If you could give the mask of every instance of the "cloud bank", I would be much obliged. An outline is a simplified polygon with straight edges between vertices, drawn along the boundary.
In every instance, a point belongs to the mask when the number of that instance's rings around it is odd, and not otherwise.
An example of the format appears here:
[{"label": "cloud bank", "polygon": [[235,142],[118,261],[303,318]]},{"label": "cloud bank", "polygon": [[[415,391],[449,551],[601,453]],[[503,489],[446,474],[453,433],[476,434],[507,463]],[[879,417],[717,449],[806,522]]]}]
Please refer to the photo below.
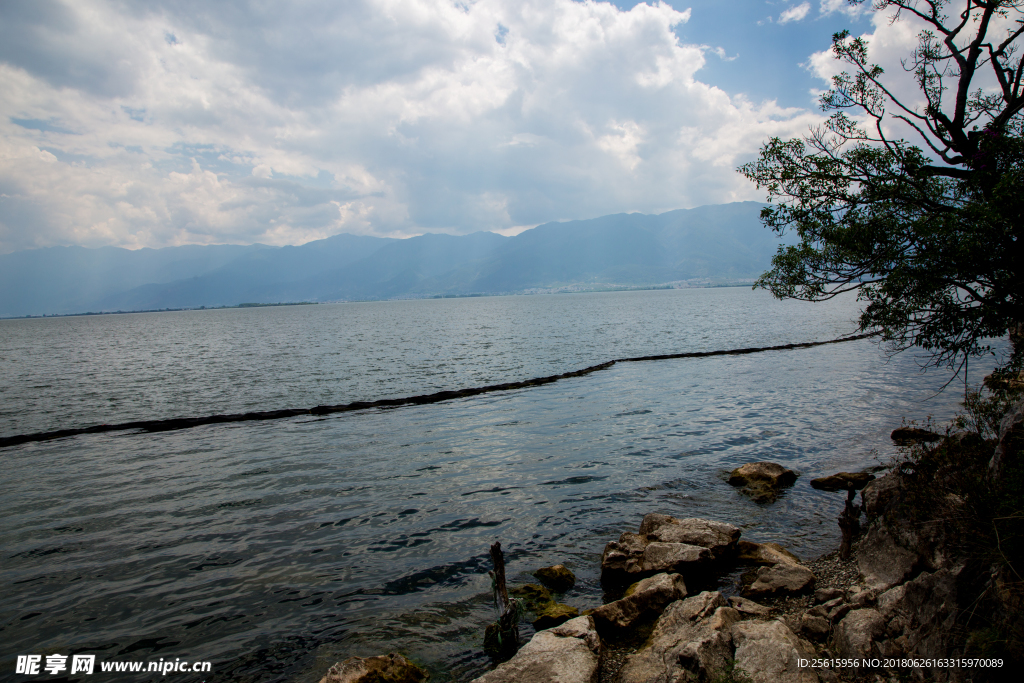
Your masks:
[{"label": "cloud bank", "polygon": [[674,31],[691,17],[662,3],[621,10],[608,3],[561,0],[353,0],[343,3],[309,0],[288,3],[206,2],[123,3],[112,0],[43,1],[3,4],[0,13],[0,252],[62,244],[133,247],[220,243],[297,244],[343,232],[388,236],[492,230],[510,234],[541,222],[629,211],[649,212],[763,197],[733,170],[768,137],[802,135],[819,114],[749,101],[700,80],[708,46],[682,44]]}]

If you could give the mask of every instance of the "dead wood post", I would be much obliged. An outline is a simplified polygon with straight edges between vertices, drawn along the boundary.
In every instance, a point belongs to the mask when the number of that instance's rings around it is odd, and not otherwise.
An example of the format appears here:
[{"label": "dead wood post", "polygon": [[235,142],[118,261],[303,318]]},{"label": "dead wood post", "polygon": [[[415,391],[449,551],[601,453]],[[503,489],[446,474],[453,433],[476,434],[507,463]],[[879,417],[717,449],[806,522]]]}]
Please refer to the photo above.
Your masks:
[{"label": "dead wood post", "polygon": [[851,485],[848,489],[848,495],[843,513],[839,516],[838,521],[842,534],[842,539],[839,552],[841,560],[846,560],[850,558],[852,542],[855,536],[859,533],[860,529],[859,516],[860,518],[860,506],[855,505],[853,502],[858,491]]},{"label": "dead wood post", "polygon": [[506,582],[504,557],[501,548],[500,542],[495,542],[490,548],[490,556],[494,565],[494,570],[489,572],[493,581],[495,603],[499,613],[498,621],[489,625],[485,633],[485,651],[498,659],[508,659],[519,647],[519,636],[518,629],[521,612],[518,602],[509,598]]}]

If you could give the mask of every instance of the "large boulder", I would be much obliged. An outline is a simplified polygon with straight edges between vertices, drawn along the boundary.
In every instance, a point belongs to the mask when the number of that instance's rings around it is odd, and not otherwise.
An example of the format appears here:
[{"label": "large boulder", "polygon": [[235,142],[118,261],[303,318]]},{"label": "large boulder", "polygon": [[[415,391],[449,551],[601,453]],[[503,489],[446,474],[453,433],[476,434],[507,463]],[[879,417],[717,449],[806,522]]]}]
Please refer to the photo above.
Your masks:
[{"label": "large boulder", "polygon": [[769,622],[743,621],[732,625],[731,634],[735,647],[734,660],[736,669],[742,671],[755,683],[818,683],[819,679],[813,669],[799,667],[799,659],[813,659],[817,656],[813,646],[793,633],[783,622],[777,620]]},{"label": "large boulder", "polygon": [[769,503],[775,500],[782,488],[792,486],[798,477],[797,473],[776,463],[768,462],[756,462],[746,464],[731,471],[727,482],[734,486],[742,487],[741,491],[757,503]]},{"label": "large boulder", "polygon": [[872,608],[863,608],[851,611],[840,621],[836,630],[835,644],[839,657],[850,658],[867,658],[880,654],[874,642],[884,633],[885,622],[880,612]]},{"label": "large boulder", "polygon": [[569,591],[575,584],[576,578],[572,571],[561,564],[557,564],[549,567],[544,567],[534,572],[534,576],[546,586],[555,591],[561,593]]},{"label": "large boulder", "polygon": [[[923,572],[914,579],[881,594],[877,599],[875,607],[885,622],[886,639],[878,645],[882,657],[911,657],[925,659],[945,658],[954,648],[953,635],[958,608],[957,597],[957,580],[960,569],[942,569],[931,573]],[[935,669],[931,671],[932,679],[939,681],[946,680],[947,671]]]},{"label": "large boulder", "polygon": [[351,657],[332,666],[319,683],[379,683],[384,680],[390,683],[419,683],[427,677],[425,672],[400,654],[391,654],[365,658]]},{"label": "large boulder", "polygon": [[526,681],[533,683],[597,683],[598,679],[601,644],[593,619],[588,616],[580,616],[554,628],[540,631],[508,661],[501,664],[493,670],[475,679],[473,683],[522,683]]},{"label": "large boulder", "polygon": [[645,516],[639,530],[640,535],[647,537],[648,542],[676,543],[685,544],[707,548],[715,560],[730,558],[736,552],[736,546],[741,534],[741,529],[730,524],[698,518],[677,519],[666,515],[653,513]]},{"label": "large boulder", "polygon": [[903,483],[898,473],[890,473],[867,483],[861,494],[864,505],[864,511],[868,520],[873,520],[887,510],[894,502],[899,500],[903,487]]},{"label": "large boulder", "polygon": [[744,597],[752,597],[786,595],[791,595],[807,592],[813,589],[815,578],[813,573],[804,565],[784,563],[758,569],[755,580],[742,591]]},{"label": "large boulder", "polygon": [[800,560],[794,555],[779,544],[773,543],[756,543],[745,541],[739,541],[737,545],[737,560],[742,563],[760,565],[791,564],[800,564]]},{"label": "large boulder", "polygon": [[723,672],[732,660],[731,626],[740,620],[740,614],[728,605],[720,592],[706,592],[671,604],[659,618],[644,648],[628,657],[619,673],[618,683],[671,683],[690,680],[713,680]]},{"label": "large boulder", "polygon": [[644,577],[666,572],[683,574],[687,581],[699,582],[709,574],[713,564],[734,556],[741,531],[733,525],[697,518],[679,519],[659,514],[649,514],[643,520],[639,533],[624,532],[618,540],[607,545],[602,557],[602,582],[616,584],[628,584]]},{"label": "large boulder", "polygon": [[896,541],[888,526],[883,523],[876,523],[871,525],[867,533],[858,546],[857,561],[862,583],[868,588],[878,591],[884,591],[901,583],[913,573],[920,560],[918,554],[908,549]]},{"label": "large boulder", "polygon": [[620,599],[602,606],[589,612],[600,630],[607,632],[618,632],[632,627],[642,621],[662,611],[665,606],[685,597],[687,590],[682,575],[664,573],[640,581],[627,595]]}]

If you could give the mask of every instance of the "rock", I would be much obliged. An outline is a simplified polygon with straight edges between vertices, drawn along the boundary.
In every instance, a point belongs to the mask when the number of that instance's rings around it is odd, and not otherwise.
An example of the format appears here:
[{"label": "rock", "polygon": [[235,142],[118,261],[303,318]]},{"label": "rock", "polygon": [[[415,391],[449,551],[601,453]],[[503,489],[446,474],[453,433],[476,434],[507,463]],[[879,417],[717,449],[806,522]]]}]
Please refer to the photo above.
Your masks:
[{"label": "rock", "polygon": [[745,598],[733,596],[729,598],[729,604],[740,613],[760,617],[768,617],[771,613],[771,609],[753,601]]},{"label": "rock", "polygon": [[611,542],[606,546],[602,559],[602,581],[608,583],[630,583],[644,577],[666,572],[680,573],[690,579],[698,579],[706,573],[713,559],[711,551],[703,547],[682,543],[646,542],[645,537],[627,532],[621,535],[619,542]]},{"label": "rock", "polygon": [[[957,578],[960,570],[942,569],[933,573],[923,573],[915,578],[880,595],[877,600],[877,610],[885,621],[888,640],[880,643],[881,655],[887,657],[900,657],[907,656],[926,659],[946,656],[953,648],[953,633],[957,612]],[[935,668],[931,675],[937,680],[944,680],[946,672]]]},{"label": "rock", "polygon": [[988,466],[990,477],[997,482],[1001,477],[1007,460],[1020,460],[1024,452],[1024,400],[1014,406],[1003,418],[1001,422],[998,437],[998,442]]},{"label": "rock", "polygon": [[815,603],[826,603],[837,598],[843,597],[844,593],[841,589],[833,588],[823,588],[815,591],[814,598]]},{"label": "rock", "polygon": [[597,626],[603,631],[614,631],[629,628],[660,611],[667,605],[684,597],[687,591],[683,577],[677,574],[664,573],[642,580],[630,595],[602,606],[590,612]]},{"label": "rock", "polygon": [[588,616],[580,616],[554,628],[540,631],[509,660],[476,679],[472,683],[522,683],[526,681],[533,683],[597,683],[601,642],[596,630],[594,620]]},{"label": "rock", "polygon": [[864,512],[869,520],[873,520],[885,511],[900,496],[902,489],[902,482],[899,474],[891,473],[867,483],[861,494],[864,504]]},{"label": "rock", "polygon": [[642,577],[643,552],[646,545],[646,538],[630,532],[621,533],[619,540],[608,543],[605,548],[602,557],[602,583],[629,583]]},{"label": "rock", "polygon": [[393,654],[365,658],[351,657],[331,667],[319,683],[377,683],[384,681],[391,683],[418,683],[426,678],[426,673],[398,653]]},{"label": "rock", "polygon": [[710,564],[713,557],[708,549],[699,546],[682,543],[671,543],[653,542],[646,546],[643,553],[641,566],[642,572],[646,574],[667,572],[688,573],[692,572],[698,567],[703,567]]},{"label": "rock", "polygon": [[713,680],[723,672],[732,659],[731,627],[740,620],[740,612],[728,606],[721,593],[705,591],[695,596],[672,603],[659,618],[645,646],[638,652],[628,657],[619,673],[618,683],[666,683],[691,680]]},{"label": "rock", "polygon": [[877,648],[873,648],[873,641],[883,634],[885,623],[883,617],[877,610],[870,608],[863,608],[851,611],[840,621],[836,630],[835,646],[840,657],[851,658],[865,658],[879,654]]},{"label": "rock", "polygon": [[798,474],[776,463],[766,462],[747,463],[733,470],[729,475],[728,483],[734,486],[743,486],[742,491],[756,502],[763,503],[773,502],[782,488],[790,486],[796,481]]},{"label": "rock", "polygon": [[830,609],[828,616],[829,621],[834,624],[839,622],[843,618],[853,609],[853,606],[846,603],[841,603]]},{"label": "rock", "polygon": [[908,445],[919,442],[932,442],[940,440],[943,436],[925,429],[909,427],[901,427],[894,430],[891,434],[891,439],[899,445]]},{"label": "rock", "polygon": [[687,581],[698,582],[707,576],[712,568],[711,564],[733,558],[741,531],[733,525],[697,518],[677,519],[666,515],[653,513],[645,516],[638,533],[624,532],[617,541],[607,544],[602,557],[602,582],[622,585],[659,573],[670,572],[683,574]]},{"label": "rock", "polygon": [[800,622],[800,631],[813,640],[824,641],[828,637],[830,630],[830,623],[824,616],[816,615],[809,612],[802,615]]},{"label": "rock", "polygon": [[579,616],[579,609],[564,604],[552,602],[543,609],[537,613],[537,617],[532,623],[533,627],[538,631],[554,627],[559,625]]},{"label": "rock", "polygon": [[554,600],[550,590],[545,587],[535,584],[526,584],[521,586],[517,586],[509,590],[509,594],[513,597],[520,599],[528,610],[536,612],[542,611],[545,607],[554,602]]},{"label": "rock", "polygon": [[572,571],[561,564],[542,568],[532,574],[545,585],[555,591],[560,593],[564,593],[570,590],[575,584],[576,578]]},{"label": "rock", "polygon": [[841,472],[836,474],[811,480],[810,485],[815,489],[833,492],[842,490],[846,491],[851,490],[861,490],[871,481],[875,479],[875,476],[866,472],[854,473]]},{"label": "rock", "polygon": [[779,620],[769,622],[743,621],[732,625],[732,639],[736,648],[734,658],[736,670],[741,670],[755,683],[817,683],[819,679],[812,668],[799,668],[798,659],[814,659],[816,655],[814,648],[806,641],[800,639]]},{"label": "rock", "polygon": [[747,541],[739,541],[737,545],[738,552],[737,560],[743,563],[761,565],[772,565],[781,563],[790,564],[800,564],[800,560],[794,555],[779,544],[773,543],[755,543]]},{"label": "rock", "polygon": [[653,513],[646,515],[639,529],[640,536],[646,536],[648,542],[678,543],[708,548],[715,560],[726,559],[735,553],[737,543],[742,531],[733,525],[699,518],[678,519],[665,515]]},{"label": "rock", "polygon": [[742,593],[744,597],[772,596],[777,595],[795,594],[811,590],[815,579],[813,573],[807,568],[801,565],[791,564],[778,564],[771,567],[762,567],[758,569],[755,581],[744,589]]},{"label": "rock", "polygon": [[885,524],[879,523],[872,525],[858,547],[857,561],[862,583],[868,588],[884,591],[902,582],[911,575],[919,561],[918,555],[897,543]]}]

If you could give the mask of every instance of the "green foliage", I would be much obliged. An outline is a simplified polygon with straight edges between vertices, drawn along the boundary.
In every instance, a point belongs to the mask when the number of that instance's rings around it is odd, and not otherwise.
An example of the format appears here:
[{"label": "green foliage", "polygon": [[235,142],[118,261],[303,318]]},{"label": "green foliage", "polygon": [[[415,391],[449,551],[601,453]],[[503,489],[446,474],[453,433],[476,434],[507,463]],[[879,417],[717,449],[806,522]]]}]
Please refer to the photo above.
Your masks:
[{"label": "green foliage", "polygon": [[[951,21],[943,12],[944,2],[876,1],[876,11],[895,10],[915,15],[930,26],[907,61],[926,103],[921,109],[904,105],[886,85],[882,68],[869,62],[867,42],[843,32],[833,36],[833,56],[853,69],[833,78],[833,88],[822,97],[822,110],[833,112],[827,123],[802,140],[771,139],[761,150],[759,159],[739,168],[741,173],[767,191],[770,203],[760,215],[764,224],[779,234],[794,230],[799,243],[781,247],[758,285],[780,297],[817,301],[855,290],[866,304],[860,319],[861,330],[878,330],[894,351],[916,346],[931,351],[933,363],[954,366],[991,351],[985,339],[1003,336],[1024,317],[1024,171],[1024,70],[1014,52],[1024,32],[1021,3],[996,0],[987,3],[967,2],[965,13]],[[1002,86],[1000,94],[971,93],[972,81],[980,69],[988,69]],[[885,134],[894,123],[920,133],[925,149]],[[1002,16],[1017,22],[1006,36],[995,36],[992,22]],[[1015,349],[1011,363],[1019,363],[1020,349]]]}]

